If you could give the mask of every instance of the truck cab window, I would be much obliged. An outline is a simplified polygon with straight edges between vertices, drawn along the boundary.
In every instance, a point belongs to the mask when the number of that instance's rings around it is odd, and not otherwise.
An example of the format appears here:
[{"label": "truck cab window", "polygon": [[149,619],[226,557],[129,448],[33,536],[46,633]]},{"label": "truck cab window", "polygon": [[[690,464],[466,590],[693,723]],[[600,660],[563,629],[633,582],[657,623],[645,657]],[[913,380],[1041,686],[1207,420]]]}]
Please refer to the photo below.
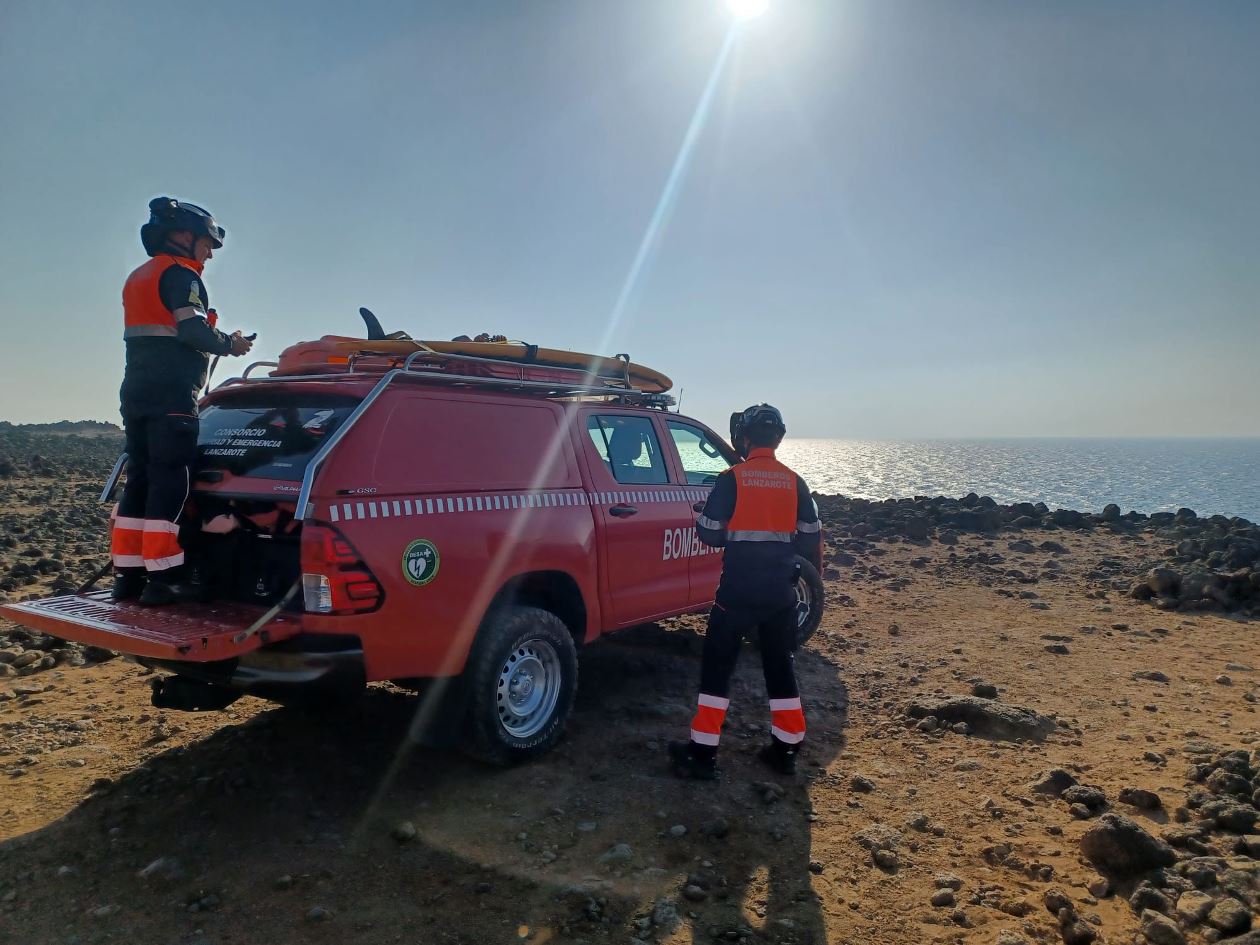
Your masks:
[{"label": "truck cab window", "polygon": [[687,424],[671,420],[666,422],[676,446],[688,485],[714,485],[719,474],[729,468],[733,461],[727,458],[724,444],[719,445],[706,432]]},{"label": "truck cab window", "polygon": [[658,441],[651,420],[646,418],[609,415],[593,416],[588,419],[588,433],[597,452],[616,481],[625,484],[664,484],[669,480]]}]

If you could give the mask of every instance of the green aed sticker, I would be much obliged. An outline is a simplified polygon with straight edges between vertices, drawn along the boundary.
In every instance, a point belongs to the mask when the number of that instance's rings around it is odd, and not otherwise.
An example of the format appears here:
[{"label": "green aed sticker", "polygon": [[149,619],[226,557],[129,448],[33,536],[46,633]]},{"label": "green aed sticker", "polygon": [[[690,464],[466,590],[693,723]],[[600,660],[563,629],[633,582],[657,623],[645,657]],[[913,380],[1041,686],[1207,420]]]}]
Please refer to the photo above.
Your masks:
[{"label": "green aed sticker", "polygon": [[438,573],[440,562],[440,555],[435,545],[427,539],[417,539],[408,544],[403,554],[402,561],[403,574],[409,583],[416,586],[424,586],[432,582]]}]

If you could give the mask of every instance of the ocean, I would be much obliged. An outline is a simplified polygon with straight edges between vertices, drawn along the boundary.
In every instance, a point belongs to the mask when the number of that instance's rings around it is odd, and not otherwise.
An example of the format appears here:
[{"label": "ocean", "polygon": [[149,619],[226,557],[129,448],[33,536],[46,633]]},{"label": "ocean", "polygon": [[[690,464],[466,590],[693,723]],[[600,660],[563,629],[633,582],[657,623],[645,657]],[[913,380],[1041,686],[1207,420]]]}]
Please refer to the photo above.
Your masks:
[{"label": "ocean", "polygon": [[780,459],[801,474],[815,492],[873,499],[922,495],[959,497],[973,491],[1001,502],[1043,501],[1052,508],[1100,511],[1108,502],[1145,513],[1189,507],[1201,515],[1222,514],[1260,521],[1260,438],[1181,438],[1175,439],[1041,438],[908,441],[788,438],[778,452]]}]

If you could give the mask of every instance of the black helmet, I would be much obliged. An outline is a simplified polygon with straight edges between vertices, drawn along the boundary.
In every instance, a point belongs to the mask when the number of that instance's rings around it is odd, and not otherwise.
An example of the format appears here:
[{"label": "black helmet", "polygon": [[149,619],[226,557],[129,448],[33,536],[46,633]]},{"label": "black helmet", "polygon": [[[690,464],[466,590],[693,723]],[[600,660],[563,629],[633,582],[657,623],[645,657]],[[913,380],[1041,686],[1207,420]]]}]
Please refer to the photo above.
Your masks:
[{"label": "black helmet", "polygon": [[741,447],[741,439],[755,430],[773,434],[781,439],[786,433],[786,427],[781,413],[776,407],[763,403],[748,407],[744,411],[731,414],[730,422],[731,441],[738,451]]},{"label": "black helmet", "polygon": [[215,249],[222,248],[225,231],[206,209],[190,203],[180,202],[168,197],[160,197],[149,201],[150,221],[141,227],[140,232],[142,243],[149,256],[156,256],[166,250],[166,238],[169,233],[179,231],[190,231],[197,237],[209,237]]}]

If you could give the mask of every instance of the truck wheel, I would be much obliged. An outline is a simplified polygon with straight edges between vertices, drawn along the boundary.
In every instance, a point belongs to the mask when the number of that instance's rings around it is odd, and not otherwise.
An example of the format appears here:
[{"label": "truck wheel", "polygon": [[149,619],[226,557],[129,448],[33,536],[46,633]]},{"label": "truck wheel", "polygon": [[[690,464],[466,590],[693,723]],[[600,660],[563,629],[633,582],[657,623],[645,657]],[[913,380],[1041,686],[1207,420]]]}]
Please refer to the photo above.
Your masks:
[{"label": "truck wheel", "polygon": [[813,635],[820,625],[824,608],[824,589],[820,575],[810,562],[798,555],[796,562],[800,569],[800,574],[795,586],[797,598],[797,619],[796,642],[797,647],[801,646]]},{"label": "truck wheel", "polygon": [[489,615],[474,645],[467,669],[467,753],[489,763],[505,765],[529,760],[550,750],[560,739],[575,697],[578,669],[575,645],[566,625],[555,615],[537,607],[507,606]]}]

